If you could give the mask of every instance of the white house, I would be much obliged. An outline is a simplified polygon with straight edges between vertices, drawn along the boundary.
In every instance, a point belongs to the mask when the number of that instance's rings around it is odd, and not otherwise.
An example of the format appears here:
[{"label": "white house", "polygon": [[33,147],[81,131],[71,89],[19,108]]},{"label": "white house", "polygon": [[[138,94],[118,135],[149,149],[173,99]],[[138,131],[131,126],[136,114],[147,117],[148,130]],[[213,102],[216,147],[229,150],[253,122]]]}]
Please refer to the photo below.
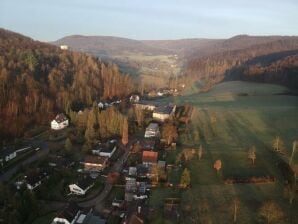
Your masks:
[{"label": "white house", "polygon": [[130,100],[131,103],[138,103],[140,100],[140,96],[138,95],[131,95]]},{"label": "white house", "polygon": [[106,143],[104,144],[99,144],[99,155],[105,157],[111,158],[112,156],[115,152],[117,148],[117,141],[115,140],[111,140]]},{"label": "white house", "polygon": [[57,115],[54,120],[51,121],[51,128],[54,130],[60,130],[68,126],[69,125],[69,121],[67,117],[62,113],[61,113]]},{"label": "white house", "polygon": [[154,112],[153,113],[153,118],[161,121],[164,121],[168,119],[175,114],[176,109],[176,105],[172,106],[168,105],[169,106],[162,106],[155,108]]},{"label": "white house", "polygon": [[7,162],[13,159],[17,156],[17,154],[16,150],[10,149],[2,149],[4,150],[0,150],[0,163],[3,167],[5,161],[6,162]]},{"label": "white house", "polygon": [[68,50],[69,49],[68,45],[60,45],[60,49],[63,50]]},{"label": "white house", "polygon": [[79,183],[71,184],[70,183],[69,188],[71,192],[72,193],[78,195],[85,195],[89,189],[93,187],[94,185],[94,180],[89,177],[87,177],[82,179],[81,180],[77,182]]},{"label": "white house", "polygon": [[146,138],[155,137],[159,137],[160,135],[159,127],[157,123],[150,123],[148,127],[146,129],[144,137]]}]

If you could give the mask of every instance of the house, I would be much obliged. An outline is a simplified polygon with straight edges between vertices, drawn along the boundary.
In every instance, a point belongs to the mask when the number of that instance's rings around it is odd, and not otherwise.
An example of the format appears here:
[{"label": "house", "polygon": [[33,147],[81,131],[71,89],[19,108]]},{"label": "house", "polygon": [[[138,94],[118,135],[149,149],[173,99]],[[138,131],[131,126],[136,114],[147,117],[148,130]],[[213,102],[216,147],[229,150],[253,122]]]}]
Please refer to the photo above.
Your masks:
[{"label": "house", "polygon": [[156,102],[142,100],[140,101],[139,102],[134,104],[135,107],[140,109],[145,110],[153,111],[158,105],[159,104],[154,103]]},{"label": "house", "polygon": [[126,177],[125,192],[125,200],[127,201],[131,201],[133,200],[133,196],[137,189],[137,187],[136,178],[130,177]]},{"label": "house", "polygon": [[[156,138],[144,138],[140,140],[140,146],[142,150],[155,150],[156,148],[157,142]],[[149,132],[148,134],[150,135]]]},{"label": "house", "polygon": [[51,121],[51,128],[54,130],[60,130],[68,126],[69,125],[69,121],[67,117],[62,113],[61,113],[57,115],[56,115],[55,119]]},{"label": "house", "polygon": [[140,217],[135,214],[133,214],[130,218],[127,223],[130,224],[144,224],[144,222]]},{"label": "house", "polygon": [[140,96],[135,94],[136,95],[131,95],[130,100],[131,103],[138,103],[140,100]]},{"label": "house", "polygon": [[113,154],[114,154],[117,149],[117,141],[115,140],[112,140],[108,141],[108,142],[104,144],[100,143],[99,146],[98,151],[99,149],[99,155],[103,157],[106,157],[111,158]]},{"label": "house", "polygon": [[68,45],[60,45],[60,49],[63,50],[68,50],[69,49]]},{"label": "house", "polygon": [[149,170],[147,166],[146,168],[146,166],[142,164],[138,164],[137,167],[137,178],[142,179],[147,178],[149,175]]},{"label": "house", "polygon": [[45,171],[40,171],[42,170],[35,172],[37,171],[32,172],[25,176],[26,183],[27,183],[26,185],[29,190],[34,190],[39,186],[41,185],[44,180],[49,178],[49,176],[47,172]]},{"label": "house", "polygon": [[118,200],[115,198],[112,202],[112,206],[115,207],[119,207],[117,208],[123,207],[124,201],[122,200]]},{"label": "house", "polygon": [[129,167],[128,174],[130,176],[136,176],[137,174],[137,167]]},{"label": "house", "polygon": [[17,154],[16,150],[8,148],[6,149],[2,149],[0,152],[0,164],[3,166],[5,162],[7,162],[13,159],[17,156]]},{"label": "house", "polygon": [[150,123],[147,128],[146,128],[144,137],[147,138],[155,137],[159,137],[160,136],[159,125],[156,123]]},{"label": "house", "polygon": [[81,179],[76,183],[74,184],[70,184],[69,187],[71,193],[78,195],[85,195],[89,189],[91,189],[94,185],[95,184],[93,179],[87,176]]},{"label": "house", "polygon": [[69,203],[63,210],[58,213],[54,219],[53,218],[52,224],[101,224],[105,224],[107,220],[104,220],[99,217],[94,215],[92,209],[88,209],[85,211],[81,208],[75,203]]},{"label": "house", "polygon": [[99,172],[101,171],[107,166],[108,162],[108,157],[99,156],[93,155],[87,155],[86,157],[85,155],[84,161],[80,163],[83,164],[85,172],[86,171],[92,171]]},{"label": "house", "polygon": [[153,116],[153,118],[160,121],[164,121],[168,119],[175,114],[176,109],[176,105],[172,106],[169,105],[165,106],[160,106],[154,109]]},{"label": "house", "polygon": [[52,167],[60,169],[64,168],[68,168],[72,167],[75,163],[75,162],[71,160],[72,159],[66,157],[53,155],[49,155],[48,158],[48,164],[51,168]]},{"label": "house", "polygon": [[161,170],[165,170],[166,168],[166,161],[163,161],[159,160],[157,164],[158,164],[158,166]]},{"label": "house", "polygon": [[150,151],[143,151],[142,157],[142,161],[143,165],[148,166],[146,167],[153,165],[153,164],[157,164],[158,154],[158,152]]}]

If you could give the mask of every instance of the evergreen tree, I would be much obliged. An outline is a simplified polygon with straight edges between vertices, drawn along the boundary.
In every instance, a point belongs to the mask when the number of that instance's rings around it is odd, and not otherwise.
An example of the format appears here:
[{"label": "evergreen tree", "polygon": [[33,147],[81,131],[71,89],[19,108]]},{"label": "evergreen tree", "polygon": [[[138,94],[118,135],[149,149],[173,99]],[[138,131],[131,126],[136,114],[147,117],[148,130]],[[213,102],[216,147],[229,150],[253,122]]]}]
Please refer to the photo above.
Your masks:
[{"label": "evergreen tree", "polygon": [[186,167],[183,171],[182,176],[181,174],[180,184],[182,187],[186,187],[190,185],[191,178],[190,176],[190,172]]}]

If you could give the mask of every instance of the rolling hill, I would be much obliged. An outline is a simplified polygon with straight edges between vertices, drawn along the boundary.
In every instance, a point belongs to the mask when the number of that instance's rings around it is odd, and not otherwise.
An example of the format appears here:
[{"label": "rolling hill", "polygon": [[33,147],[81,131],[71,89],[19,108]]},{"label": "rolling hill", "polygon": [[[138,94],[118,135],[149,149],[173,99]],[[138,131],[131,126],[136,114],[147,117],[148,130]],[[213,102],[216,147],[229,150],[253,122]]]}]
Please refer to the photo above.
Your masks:
[{"label": "rolling hill", "polygon": [[[199,80],[204,80],[210,86],[224,80],[245,80],[261,82],[279,83],[294,88],[298,87],[292,83],[296,80],[297,72],[297,54],[292,52],[298,49],[298,37],[284,36],[256,36],[240,35],[227,39],[205,39],[201,38],[172,40],[133,40],[125,38],[98,36],[79,36],[75,35],[66,37],[53,42],[56,45],[66,44],[76,51],[86,52],[102,58],[112,60],[119,65],[122,72],[132,74],[151,88],[156,87],[167,86],[168,80],[172,77],[180,77],[191,82]],[[272,59],[272,54],[283,56],[277,61],[273,62],[257,74],[252,72],[252,65],[249,65],[250,69],[247,69],[248,64],[258,60],[262,57],[263,61],[267,56],[269,61]],[[291,51],[291,55],[286,54]]]}]

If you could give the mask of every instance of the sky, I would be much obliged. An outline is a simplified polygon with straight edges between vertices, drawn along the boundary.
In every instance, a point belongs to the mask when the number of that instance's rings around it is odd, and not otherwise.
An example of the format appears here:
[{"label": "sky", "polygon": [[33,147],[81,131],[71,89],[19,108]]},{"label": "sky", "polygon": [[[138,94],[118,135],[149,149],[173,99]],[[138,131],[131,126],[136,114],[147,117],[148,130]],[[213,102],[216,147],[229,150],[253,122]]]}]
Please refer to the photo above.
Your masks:
[{"label": "sky", "polygon": [[228,38],[238,34],[261,35],[298,35],[298,0],[0,0],[0,27],[20,33],[42,41],[53,41],[68,35],[78,34],[83,35],[100,35],[125,37],[135,39],[171,39],[194,38]]}]

